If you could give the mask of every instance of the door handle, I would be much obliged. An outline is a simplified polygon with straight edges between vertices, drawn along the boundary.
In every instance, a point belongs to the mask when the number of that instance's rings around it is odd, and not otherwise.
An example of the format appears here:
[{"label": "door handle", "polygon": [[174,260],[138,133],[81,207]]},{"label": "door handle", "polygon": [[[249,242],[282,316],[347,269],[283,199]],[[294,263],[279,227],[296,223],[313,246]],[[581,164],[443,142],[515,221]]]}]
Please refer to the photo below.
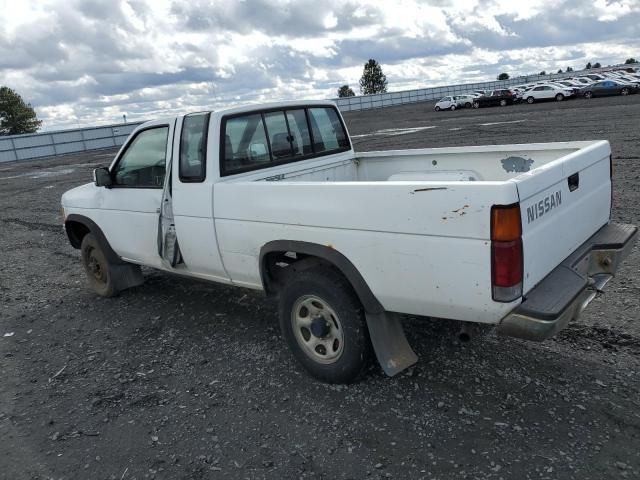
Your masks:
[{"label": "door handle", "polygon": [[572,192],[579,188],[579,172],[577,172],[569,176],[567,180],[569,191]]}]

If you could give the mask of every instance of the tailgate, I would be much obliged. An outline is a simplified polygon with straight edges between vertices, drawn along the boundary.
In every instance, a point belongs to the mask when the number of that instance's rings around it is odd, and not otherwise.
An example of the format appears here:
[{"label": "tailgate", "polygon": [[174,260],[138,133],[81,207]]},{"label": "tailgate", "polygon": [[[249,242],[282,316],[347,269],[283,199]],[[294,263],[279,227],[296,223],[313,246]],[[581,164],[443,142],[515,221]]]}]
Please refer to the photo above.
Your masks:
[{"label": "tailgate", "polygon": [[609,221],[611,200],[610,161],[610,147],[607,141],[598,141],[547,164],[514,178],[518,189],[521,212],[524,266],[523,290],[525,294],[553,270],[558,265],[597,231]]}]

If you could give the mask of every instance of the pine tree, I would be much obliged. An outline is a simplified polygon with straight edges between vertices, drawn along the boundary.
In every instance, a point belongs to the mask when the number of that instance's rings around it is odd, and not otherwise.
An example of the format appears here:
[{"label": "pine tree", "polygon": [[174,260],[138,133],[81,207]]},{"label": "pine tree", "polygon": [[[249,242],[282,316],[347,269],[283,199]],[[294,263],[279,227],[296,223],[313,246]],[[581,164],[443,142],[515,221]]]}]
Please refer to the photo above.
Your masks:
[{"label": "pine tree", "polygon": [[10,135],[28,133],[34,133],[40,128],[42,121],[38,120],[35,112],[30,104],[25,103],[21,96],[9,87],[2,86],[0,89],[0,135]]},{"label": "pine tree", "polygon": [[342,85],[338,90],[338,97],[351,97],[355,96],[355,94],[353,90],[347,85]]},{"label": "pine tree", "polygon": [[387,93],[387,82],[386,77],[383,73],[381,67],[377,61],[373,59],[370,59],[364,66],[363,74],[359,82],[361,93],[365,95],[381,93]]},{"label": "pine tree", "polygon": [[586,65],[585,69],[591,69],[592,67],[591,61],[590,63],[589,61]]}]

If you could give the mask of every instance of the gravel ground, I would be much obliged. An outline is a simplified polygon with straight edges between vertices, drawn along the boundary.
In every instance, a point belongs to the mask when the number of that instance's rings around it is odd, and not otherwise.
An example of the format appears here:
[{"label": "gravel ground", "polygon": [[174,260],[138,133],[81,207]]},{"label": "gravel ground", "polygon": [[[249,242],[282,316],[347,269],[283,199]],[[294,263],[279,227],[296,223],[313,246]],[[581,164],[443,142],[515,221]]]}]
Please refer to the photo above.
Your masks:
[{"label": "gravel ground", "polygon": [[[274,303],[251,291],[190,281],[146,270],[146,284],[112,299],[100,299],[87,289],[78,255],[61,230],[60,194],[90,179],[91,168],[110,162],[112,151],[77,156],[0,165],[0,246],[6,260],[0,274],[0,479],[295,479],[432,478],[443,479],[577,479],[640,478],[640,400],[639,251],[637,247],[605,294],[593,302],[582,318],[554,339],[540,344],[500,338],[488,332],[461,346],[453,340],[454,326],[444,321],[407,318],[408,335],[421,361],[400,377],[388,380],[375,365],[362,383],[346,387],[321,384],[303,374],[280,339]],[[350,114],[346,118],[358,150],[595,139],[609,139],[613,145],[615,173],[615,220],[639,224],[640,95],[629,97],[435,113],[430,103]]]}]

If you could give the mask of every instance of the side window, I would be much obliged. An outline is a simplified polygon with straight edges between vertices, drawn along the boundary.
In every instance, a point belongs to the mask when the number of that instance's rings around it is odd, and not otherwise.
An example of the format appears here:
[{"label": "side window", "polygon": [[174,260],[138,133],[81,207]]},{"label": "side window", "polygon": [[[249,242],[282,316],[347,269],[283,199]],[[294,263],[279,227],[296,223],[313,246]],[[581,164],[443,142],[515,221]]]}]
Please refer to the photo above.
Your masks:
[{"label": "side window", "polygon": [[286,113],[294,156],[301,156],[313,153],[311,142],[310,134],[304,109],[287,110]]},{"label": "side window", "polygon": [[349,141],[345,131],[336,112],[333,108],[309,108],[308,110],[314,145],[314,152],[318,153],[332,150],[349,149]]},{"label": "side window", "polygon": [[149,187],[162,188],[166,170],[166,151],[169,126],[163,126],[140,131],[129,145],[112,172],[115,185],[134,187]]},{"label": "side window", "polygon": [[224,123],[222,152],[223,156],[223,174],[228,174],[243,170],[247,170],[270,162],[270,153],[261,114],[251,114],[227,119]]},{"label": "side window", "polygon": [[277,111],[263,114],[270,144],[272,156],[275,161],[291,157],[293,153],[284,112],[282,111]]},{"label": "side window", "polygon": [[542,91],[543,89],[543,87],[536,87],[532,90],[537,91]]},{"label": "side window", "polygon": [[186,115],[183,121],[180,142],[179,177],[182,182],[201,182],[205,179],[207,136],[209,121],[209,114]]}]

